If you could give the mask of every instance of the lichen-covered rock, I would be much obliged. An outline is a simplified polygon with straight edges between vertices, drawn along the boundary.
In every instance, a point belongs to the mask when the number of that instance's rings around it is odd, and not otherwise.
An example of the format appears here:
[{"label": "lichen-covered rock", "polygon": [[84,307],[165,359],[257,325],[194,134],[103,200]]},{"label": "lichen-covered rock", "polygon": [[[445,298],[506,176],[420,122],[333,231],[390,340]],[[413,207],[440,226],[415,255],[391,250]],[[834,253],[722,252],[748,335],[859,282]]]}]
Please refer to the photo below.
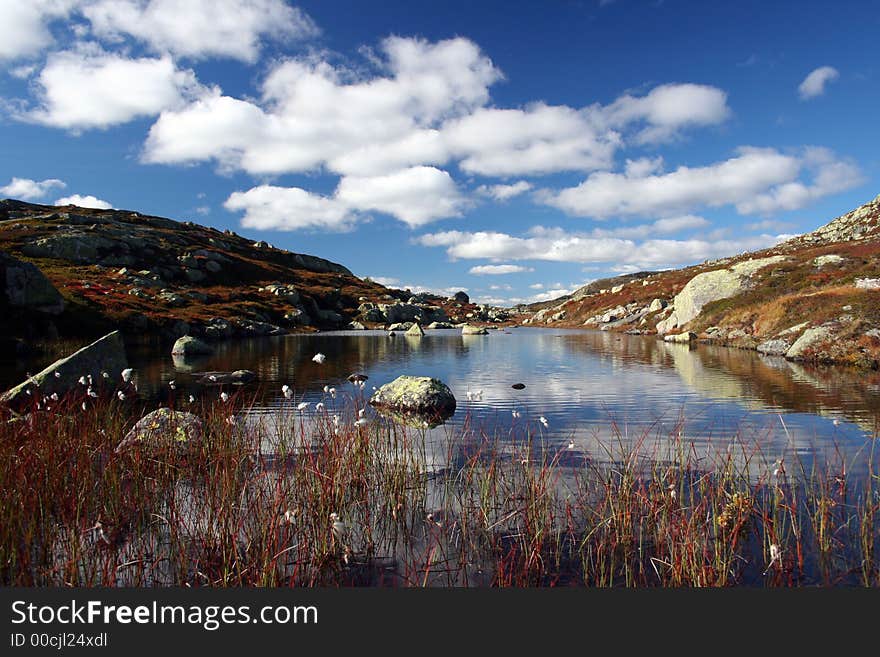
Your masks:
[{"label": "lichen-covered rock", "polygon": [[0,286],[5,294],[5,301],[9,306],[43,312],[50,314],[58,314],[64,310],[64,301],[60,293],[37,267],[31,263],[19,260],[4,252],[0,252]]},{"label": "lichen-covered rock", "polygon": [[677,327],[683,326],[699,315],[703,307],[710,302],[731,297],[741,293],[749,287],[749,282],[754,273],[766,266],[784,260],[784,256],[773,256],[765,258],[748,260],[737,264],[729,268],[704,272],[692,278],[675,297],[672,304],[675,309],[668,318],[657,324],[657,333],[663,334]]},{"label": "lichen-covered rock", "polygon": [[380,387],[371,397],[370,404],[381,409],[387,409],[400,413],[448,417],[456,410],[456,400],[448,386],[436,378],[402,375],[393,381]]},{"label": "lichen-covered rock", "polygon": [[186,335],[177,339],[172,348],[171,354],[179,356],[208,355],[212,354],[214,350],[212,346],[195,337]]},{"label": "lichen-covered rock", "polygon": [[807,350],[813,346],[821,342],[830,339],[833,333],[832,328],[825,325],[806,329],[803,333],[792,345],[785,354],[785,357],[789,359],[796,359],[803,358]]},{"label": "lichen-covered rock", "polygon": [[412,337],[421,337],[425,335],[421,327],[418,323],[414,323],[406,332],[405,335]]},{"label": "lichen-covered rock", "polygon": [[451,324],[447,322],[432,322],[426,327],[429,329],[450,329],[454,327]]},{"label": "lichen-covered rock", "polygon": [[757,346],[756,350],[760,353],[768,355],[784,355],[791,348],[791,343],[786,340],[778,338],[767,340]]},{"label": "lichen-covered rock", "polygon": [[488,335],[488,331],[482,327],[478,327],[470,325],[466,325],[461,328],[462,335]]},{"label": "lichen-covered rock", "polygon": [[104,379],[102,373],[107,372],[112,382],[119,382],[121,373],[128,365],[122,336],[119,331],[114,331],[68,356],[56,361],[30,379],[6,392],[0,400],[14,404],[21,402],[24,398],[31,398],[25,390],[37,390],[39,394],[44,396],[56,393],[62,395],[79,386],[79,378],[91,376],[97,387]]},{"label": "lichen-covered rock", "polygon": [[666,301],[659,298],[654,298],[648,308],[648,312],[655,312],[659,311],[663,309],[668,305]]},{"label": "lichen-covered rock", "polygon": [[874,290],[880,290],[880,278],[863,278],[855,280],[855,287],[859,289]]},{"label": "lichen-covered rock", "polygon": [[198,445],[202,440],[204,429],[202,421],[196,416],[190,413],[179,411],[173,411],[167,408],[161,408],[148,414],[139,420],[129,431],[117,447],[116,453],[139,444],[150,447]]},{"label": "lichen-covered rock", "polygon": [[821,269],[823,267],[829,265],[835,265],[846,261],[846,258],[835,254],[827,254],[814,258],[812,262],[814,266]]}]

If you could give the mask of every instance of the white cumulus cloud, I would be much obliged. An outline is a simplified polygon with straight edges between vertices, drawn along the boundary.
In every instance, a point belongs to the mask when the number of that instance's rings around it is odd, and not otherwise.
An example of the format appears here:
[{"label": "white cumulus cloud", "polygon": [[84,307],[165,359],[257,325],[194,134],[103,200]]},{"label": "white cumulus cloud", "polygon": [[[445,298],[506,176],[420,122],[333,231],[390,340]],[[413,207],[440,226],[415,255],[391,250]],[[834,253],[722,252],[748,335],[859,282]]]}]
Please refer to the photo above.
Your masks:
[{"label": "white cumulus cloud", "polygon": [[54,205],[59,206],[72,205],[84,208],[103,209],[112,209],[112,204],[107,201],[98,198],[92,195],[84,195],[75,194],[61,198],[55,201]]},{"label": "white cumulus cloud", "polygon": [[79,0],[0,0],[0,26],[2,26],[2,37],[0,37],[0,60],[11,60],[36,55],[54,41],[48,26],[52,20],[67,16]]},{"label": "white cumulus cloud", "polygon": [[92,44],[83,46],[76,50],[51,54],[37,81],[40,104],[20,118],[51,126],[76,131],[93,128],[105,128],[141,117],[157,115],[164,109],[179,105],[187,95],[194,93],[199,88],[192,70],[179,70],[170,57],[130,59],[122,55],[106,52]]},{"label": "white cumulus cloud", "polygon": [[641,269],[676,266],[768,247],[783,240],[785,236],[759,235],[732,240],[713,239],[650,239],[642,241],[611,237],[596,237],[590,234],[568,232],[560,228],[548,228],[536,226],[524,237],[491,231],[466,232],[452,231],[426,234],[417,238],[417,243],[427,246],[445,247],[450,259],[524,260],[582,263],[611,263],[623,267],[628,266]]},{"label": "white cumulus cloud", "polygon": [[66,183],[58,179],[48,179],[40,181],[24,178],[13,177],[10,183],[0,189],[0,194],[15,199],[27,201],[37,200],[44,197],[54,189],[62,189],[66,187]]},{"label": "white cumulus cloud", "polygon": [[228,210],[245,212],[242,222],[247,227],[263,229],[294,230],[304,228],[322,228],[330,230],[347,230],[364,217],[364,213],[371,211],[381,212],[392,216],[412,227],[420,226],[435,220],[460,214],[466,203],[447,172],[431,167],[413,167],[386,175],[369,177],[342,177],[332,196],[322,196],[302,189],[264,185],[230,195],[224,205]]},{"label": "white cumulus cloud", "polygon": [[371,76],[359,75],[314,57],[287,60],[274,67],[261,85],[261,100],[240,100],[217,93],[199,99],[184,108],[165,111],[151,129],[145,148],[145,161],[165,164],[214,160],[224,168],[239,169],[256,175],[304,172],[324,167],[340,175],[371,176],[385,174],[414,166],[443,165],[450,157],[437,129],[446,118],[463,115],[488,102],[488,86],[500,78],[500,73],[474,43],[461,37],[432,43],[423,40],[391,37],[381,43],[381,73]]},{"label": "white cumulus cloud", "polygon": [[801,83],[798,88],[799,95],[802,100],[807,100],[824,94],[826,86],[829,82],[836,80],[839,76],[838,70],[830,66],[822,66],[809,73]]},{"label": "white cumulus cloud", "polygon": [[145,43],[156,52],[196,58],[211,57],[227,57],[249,62],[256,61],[260,53],[262,39],[267,38],[289,41],[301,40],[317,35],[319,29],[305,13],[281,0],[140,0],[98,0],[84,4],[82,11],[89,21],[94,35],[107,40],[118,40],[127,35]]},{"label": "white cumulus cloud", "polygon": [[522,180],[515,183],[509,184],[481,185],[475,190],[477,194],[491,198],[498,201],[505,201],[529,191],[533,188],[532,183]]},{"label": "white cumulus cloud", "polygon": [[[859,181],[855,165],[841,161],[826,149],[805,149],[801,155],[785,154],[773,148],[740,147],[733,158],[702,167],[681,166],[669,173],[657,172],[656,161],[649,166],[628,166],[624,173],[602,172],[593,173],[578,186],[554,192],[543,190],[538,195],[542,201],[571,215],[603,219],[613,216],[661,216],[690,211],[700,207],[735,206],[740,213],[767,212],[783,209],[797,209],[812,200],[848,188]],[[795,183],[802,170],[816,170],[815,182],[808,193],[796,193],[790,184]]]},{"label": "white cumulus cloud", "polygon": [[472,267],[469,271],[470,274],[479,275],[501,275],[524,272],[530,272],[535,270],[532,268],[518,265],[504,264],[499,265],[482,265]]}]

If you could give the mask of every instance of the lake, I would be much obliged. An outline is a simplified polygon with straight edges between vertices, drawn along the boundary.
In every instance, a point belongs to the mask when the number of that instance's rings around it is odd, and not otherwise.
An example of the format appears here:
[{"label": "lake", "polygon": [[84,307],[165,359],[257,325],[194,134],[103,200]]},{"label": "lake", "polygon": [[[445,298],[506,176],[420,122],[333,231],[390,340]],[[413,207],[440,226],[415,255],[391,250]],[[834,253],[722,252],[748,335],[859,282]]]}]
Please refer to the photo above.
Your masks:
[{"label": "lake", "polygon": [[[268,418],[305,400],[311,406],[300,416],[313,418],[318,401],[331,413],[356,394],[362,402],[377,387],[403,374],[437,377],[448,385],[459,402],[455,414],[442,426],[426,431],[428,442],[445,442],[466,424],[469,430],[496,436],[530,434],[575,453],[606,461],[609,444],[626,448],[639,443],[663,453],[676,438],[701,452],[735,451],[758,456],[756,463],[769,467],[776,459],[797,458],[807,466],[820,457],[841,456],[852,462],[851,472],[861,469],[860,454],[878,432],[880,416],[880,372],[800,364],[750,351],[703,345],[668,344],[651,337],[585,330],[518,328],[491,331],[488,336],[462,336],[458,330],[428,331],[424,337],[388,336],[385,331],[339,331],[220,343],[214,356],[187,362],[171,360],[168,347],[140,346],[129,355],[142,394],[171,399],[182,409],[190,396],[216,396],[218,391],[195,383],[198,372],[246,369],[256,372],[258,384],[247,385],[239,394],[255,396],[250,417]],[[370,376],[362,393],[346,380],[355,371]],[[294,389],[293,399],[283,397],[282,384]],[[327,357],[321,365],[311,359],[318,352]],[[337,389],[336,400],[324,391],[325,386]],[[434,466],[443,467],[444,445]],[[511,388],[514,383],[526,384],[522,391]]]}]

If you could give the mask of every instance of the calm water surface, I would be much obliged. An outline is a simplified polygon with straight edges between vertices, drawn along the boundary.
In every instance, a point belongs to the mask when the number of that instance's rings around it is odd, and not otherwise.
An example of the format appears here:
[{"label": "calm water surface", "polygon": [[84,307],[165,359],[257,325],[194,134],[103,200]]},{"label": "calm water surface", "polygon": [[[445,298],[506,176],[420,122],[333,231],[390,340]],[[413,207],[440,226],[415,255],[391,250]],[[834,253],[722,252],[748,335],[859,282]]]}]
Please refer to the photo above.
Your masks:
[{"label": "calm water surface", "polygon": [[[795,457],[808,466],[814,460],[843,456],[856,471],[880,425],[880,374],[838,367],[807,366],[746,351],[701,345],[697,347],[664,343],[648,336],[628,336],[595,331],[518,328],[491,332],[489,336],[462,336],[458,330],[428,331],[424,338],[388,337],[385,331],[328,332],[220,344],[212,357],[186,362],[171,360],[167,348],[141,347],[129,354],[142,392],[165,398],[174,395],[177,406],[185,406],[187,397],[219,395],[219,390],[196,383],[199,372],[250,369],[257,373],[258,383],[244,387],[239,394],[257,396],[250,418],[270,418],[289,412],[302,400],[311,404],[300,416],[307,421],[315,416],[315,404],[322,401],[330,414],[368,398],[373,389],[403,374],[437,377],[448,384],[459,403],[455,414],[442,426],[427,431],[428,443],[437,442],[434,466],[444,467],[449,438],[460,434],[465,422],[471,431],[514,441],[529,435],[572,456],[614,460],[608,449],[639,444],[661,456],[683,442],[702,455],[727,451],[756,462],[749,467],[767,467],[777,459]],[[355,371],[370,376],[362,392],[345,379]],[[280,388],[285,383],[296,391],[293,400],[285,399]],[[327,356],[323,365],[311,361],[319,351]],[[338,390],[335,400],[323,391],[326,385]],[[513,383],[525,383],[523,391],[510,388]]]}]

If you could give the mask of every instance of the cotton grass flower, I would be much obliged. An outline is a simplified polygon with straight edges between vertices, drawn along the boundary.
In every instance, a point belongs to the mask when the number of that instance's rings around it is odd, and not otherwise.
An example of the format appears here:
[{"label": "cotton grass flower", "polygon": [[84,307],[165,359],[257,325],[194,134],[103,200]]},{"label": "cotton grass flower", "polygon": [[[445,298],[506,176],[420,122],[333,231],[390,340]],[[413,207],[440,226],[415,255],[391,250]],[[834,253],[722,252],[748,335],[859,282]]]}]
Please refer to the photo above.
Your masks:
[{"label": "cotton grass flower", "polygon": [[132,368],[127,368],[122,370],[121,375],[124,382],[127,383],[131,381],[133,370]]},{"label": "cotton grass flower", "polygon": [[317,353],[312,359],[315,363],[322,364],[326,361],[326,356],[322,353]]},{"label": "cotton grass flower", "polygon": [[543,416],[540,416],[538,420],[545,428],[549,427],[549,423],[547,419]]},{"label": "cotton grass flower", "polygon": [[228,402],[230,397],[228,393],[224,392],[221,392],[220,396],[220,400],[225,403]]},{"label": "cotton grass flower", "polygon": [[83,386],[87,386],[88,382],[85,374],[78,379],[78,383]]},{"label": "cotton grass flower", "polygon": [[189,395],[188,400],[190,404],[191,404],[195,402],[195,396],[193,395]]},{"label": "cotton grass flower", "polygon": [[126,398],[126,396],[124,392],[120,390],[121,391],[117,391],[117,396],[120,401],[124,401]]},{"label": "cotton grass flower", "polygon": [[290,399],[293,395],[293,390],[286,384],[284,384],[281,389],[283,395],[286,399]]},{"label": "cotton grass flower", "polygon": [[303,412],[304,411],[309,407],[310,403],[304,401],[299,403],[296,407],[297,411]]}]

